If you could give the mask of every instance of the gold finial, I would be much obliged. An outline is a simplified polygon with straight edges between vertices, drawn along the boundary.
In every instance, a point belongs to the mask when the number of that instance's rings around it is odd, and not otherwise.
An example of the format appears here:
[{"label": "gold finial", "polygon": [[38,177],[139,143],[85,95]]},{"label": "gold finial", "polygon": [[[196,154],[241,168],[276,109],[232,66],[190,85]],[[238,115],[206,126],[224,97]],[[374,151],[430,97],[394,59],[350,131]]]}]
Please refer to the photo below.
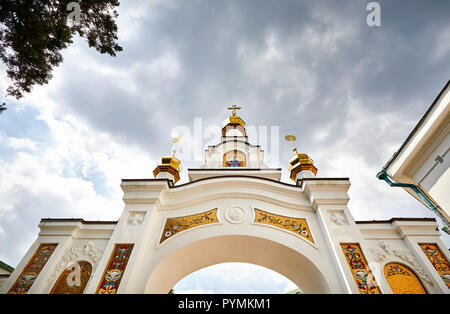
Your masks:
[{"label": "gold finial", "polygon": [[293,135],[289,134],[285,136],[284,139],[289,142],[294,142],[296,141],[296,137]]},{"label": "gold finial", "polygon": [[236,116],[236,110],[240,110],[242,108],[235,105],[232,106],[227,108],[228,110],[232,110],[232,116]]},{"label": "gold finial", "polygon": [[[295,156],[289,160],[289,164],[290,178],[296,182],[299,177],[296,175],[303,170],[307,170],[311,172],[311,175],[315,176],[317,172],[317,168],[314,165],[313,161],[307,154],[303,154],[299,153],[296,147],[293,147],[293,151],[295,152]],[[293,135],[289,134],[284,137],[285,141],[292,142],[293,146],[297,138]],[[301,178],[306,175],[302,174]]]},{"label": "gold finial", "polygon": [[177,143],[181,141],[182,141],[183,137],[181,136],[176,137],[172,138],[172,142],[176,144],[175,145],[173,152],[172,157],[174,157],[176,152],[177,147]]},{"label": "gold finial", "polygon": [[[296,136],[292,135],[293,134],[289,134],[285,136],[284,139],[289,142],[292,142],[292,146],[293,146],[295,141],[297,140]],[[293,151],[297,154],[298,154],[297,148],[293,147]]]}]

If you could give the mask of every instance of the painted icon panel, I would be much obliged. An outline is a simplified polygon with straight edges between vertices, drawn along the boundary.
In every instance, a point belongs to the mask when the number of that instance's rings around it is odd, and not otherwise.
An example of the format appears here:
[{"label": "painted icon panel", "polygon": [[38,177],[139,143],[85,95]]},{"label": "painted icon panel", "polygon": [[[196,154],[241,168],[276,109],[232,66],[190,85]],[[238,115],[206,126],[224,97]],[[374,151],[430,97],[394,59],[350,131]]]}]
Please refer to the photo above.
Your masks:
[{"label": "painted icon panel", "polygon": [[39,274],[49,259],[56,248],[57,244],[40,244],[39,248],[36,251],[33,256],[16,281],[13,285],[8,292],[8,294],[26,294],[29,290],[33,284]]},{"label": "painted icon panel", "polygon": [[116,244],[112,253],[109,261],[96,292],[98,294],[116,294],[123,276],[127,264],[133,248],[135,244]]},{"label": "painted icon panel", "polygon": [[359,244],[355,243],[341,243],[341,247],[356,284],[361,294],[382,294],[375,280],[362,251]]},{"label": "painted icon panel", "polygon": [[444,255],[436,244],[428,243],[421,243],[419,245],[440,276],[450,290],[450,263]]}]

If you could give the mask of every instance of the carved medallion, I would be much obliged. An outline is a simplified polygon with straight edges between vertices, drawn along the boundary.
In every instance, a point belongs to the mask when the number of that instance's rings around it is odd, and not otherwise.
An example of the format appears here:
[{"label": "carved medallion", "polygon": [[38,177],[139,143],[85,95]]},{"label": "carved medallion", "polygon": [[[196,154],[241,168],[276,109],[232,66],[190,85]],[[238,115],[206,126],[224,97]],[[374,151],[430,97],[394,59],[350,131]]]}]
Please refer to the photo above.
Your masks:
[{"label": "carved medallion", "polygon": [[225,212],[225,217],[227,220],[228,221],[232,223],[242,223],[247,218],[246,211],[243,209],[239,207],[230,207],[232,208],[228,208]]}]

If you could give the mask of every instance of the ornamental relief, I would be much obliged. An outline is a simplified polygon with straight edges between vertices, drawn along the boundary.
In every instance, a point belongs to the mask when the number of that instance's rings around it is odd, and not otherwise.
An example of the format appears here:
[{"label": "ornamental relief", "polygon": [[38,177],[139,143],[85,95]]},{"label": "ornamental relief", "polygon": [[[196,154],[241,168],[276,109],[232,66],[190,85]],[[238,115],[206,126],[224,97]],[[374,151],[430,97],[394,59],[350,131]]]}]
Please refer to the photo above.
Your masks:
[{"label": "ornamental relief", "polygon": [[192,215],[179,217],[167,218],[159,243],[159,244],[179,233],[187,230],[193,228],[200,226],[214,223],[218,223],[217,212],[217,207],[215,209],[200,213]]},{"label": "ornamental relief", "polygon": [[311,243],[315,243],[314,242],[308,225],[305,218],[299,218],[283,216],[264,211],[259,209],[255,208],[255,214],[254,223],[263,224],[279,228],[293,233],[301,237]]},{"label": "ornamental relief", "polygon": [[92,265],[92,270],[95,271],[97,265],[104,251],[98,249],[94,247],[93,243],[90,241],[81,248],[67,248],[60,260],[50,275],[48,281],[53,281],[65,270],[69,267],[75,262],[81,260],[85,260],[89,261]]},{"label": "ornamental relief", "polygon": [[431,281],[426,272],[419,264],[410,251],[401,249],[391,249],[389,245],[385,242],[382,241],[378,243],[379,249],[370,249],[375,261],[382,264],[386,260],[393,261],[397,258],[401,260],[403,263],[407,264],[410,268],[416,272],[421,279],[430,285],[433,285],[432,281]]}]

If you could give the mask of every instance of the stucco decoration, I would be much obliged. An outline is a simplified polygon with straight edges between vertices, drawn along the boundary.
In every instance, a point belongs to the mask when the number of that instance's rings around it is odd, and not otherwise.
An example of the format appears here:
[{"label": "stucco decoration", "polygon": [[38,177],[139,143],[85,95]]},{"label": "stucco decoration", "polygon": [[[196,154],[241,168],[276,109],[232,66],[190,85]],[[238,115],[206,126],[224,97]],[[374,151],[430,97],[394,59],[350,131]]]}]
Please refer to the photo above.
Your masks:
[{"label": "stucco decoration", "polygon": [[378,244],[379,249],[370,249],[375,261],[381,263],[385,262],[386,260],[393,261],[397,258],[404,263],[410,267],[418,274],[421,279],[430,285],[434,285],[430,279],[425,271],[419,264],[410,251],[401,249],[391,249],[389,245],[385,241],[380,241]]},{"label": "stucco decoration", "polygon": [[39,248],[36,251],[14,284],[9,290],[8,294],[27,294],[32,285],[52,254],[56,248],[57,244],[40,244]]},{"label": "stucco decoration", "polygon": [[95,270],[97,265],[104,251],[95,248],[93,243],[90,241],[80,248],[67,248],[60,260],[53,271],[52,271],[50,276],[48,280],[53,281],[57,278],[60,273],[75,262],[79,260],[85,260],[89,261],[92,265],[93,272]]},{"label": "stucco decoration", "polygon": [[247,213],[243,208],[239,207],[233,207],[226,209],[226,210],[224,215],[226,220],[232,223],[240,223],[244,222],[247,218]]},{"label": "stucco decoration", "polygon": [[437,245],[432,243],[420,243],[419,245],[442,279],[450,290],[450,264]]},{"label": "stucco decoration", "polygon": [[362,251],[358,243],[341,243],[341,247],[357,286],[361,294],[381,294],[381,292],[370,269]]},{"label": "stucco decoration", "polygon": [[330,219],[334,224],[339,226],[348,224],[347,220],[343,211],[329,211],[329,217]]},{"label": "stucco decoration", "polygon": [[410,268],[404,265],[397,263],[387,263],[384,268],[384,273],[385,277],[391,288],[394,294],[427,294],[427,293],[420,280]]},{"label": "stucco decoration", "polygon": [[285,230],[293,233],[299,236],[312,243],[314,243],[309,227],[306,221],[306,219],[302,218],[288,217],[275,214],[258,209],[255,208],[255,215],[254,222],[271,226]]},{"label": "stucco decoration", "polygon": [[143,223],[145,216],[146,212],[142,211],[136,211],[138,212],[131,211],[129,214],[127,222],[130,225],[139,225]]},{"label": "stucco decoration", "polygon": [[167,218],[159,244],[179,233],[195,227],[219,222],[218,221],[217,214],[217,207],[215,209],[200,213],[192,215],[172,218]]}]

